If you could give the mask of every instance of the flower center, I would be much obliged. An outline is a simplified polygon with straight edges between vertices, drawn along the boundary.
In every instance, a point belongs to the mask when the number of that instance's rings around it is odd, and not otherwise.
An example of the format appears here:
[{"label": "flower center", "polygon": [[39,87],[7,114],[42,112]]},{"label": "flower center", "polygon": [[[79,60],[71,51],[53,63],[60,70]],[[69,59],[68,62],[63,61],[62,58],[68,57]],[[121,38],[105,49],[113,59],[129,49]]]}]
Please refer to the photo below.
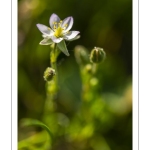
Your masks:
[{"label": "flower center", "polygon": [[53,22],[54,26],[53,25],[54,30],[54,34],[58,39],[58,37],[62,37],[63,35],[63,28],[61,26],[62,21],[58,22]]},{"label": "flower center", "polygon": [[63,27],[62,29],[59,25],[59,27],[55,29],[54,35],[57,37],[62,37],[63,35],[63,31],[62,33],[63,29]]},{"label": "flower center", "polygon": [[58,22],[53,22],[54,26],[53,25],[54,31],[54,35],[58,38],[59,37],[63,37],[63,33],[65,33],[63,31],[65,30],[68,25],[69,24],[65,24],[63,28],[61,27],[62,21]]}]

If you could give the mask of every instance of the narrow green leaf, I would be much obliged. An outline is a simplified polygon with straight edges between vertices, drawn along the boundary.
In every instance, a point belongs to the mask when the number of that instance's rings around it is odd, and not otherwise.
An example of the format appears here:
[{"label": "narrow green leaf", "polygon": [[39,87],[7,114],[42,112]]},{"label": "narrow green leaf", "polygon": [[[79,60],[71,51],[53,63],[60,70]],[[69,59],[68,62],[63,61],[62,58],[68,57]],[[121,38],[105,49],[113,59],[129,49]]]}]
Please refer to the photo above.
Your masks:
[{"label": "narrow green leaf", "polygon": [[58,48],[65,54],[68,56],[69,56],[69,54],[64,40],[61,41],[61,42],[57,44]]},{"label": "narrow green leaf", "polygon": [[[38,147],[42,147],[43,149],[44,150],[45,147],[50,147],[51,145],[49,141],[48,141],[46,137],[47,137],[47,131],[43,130],[43,131],[37,133],[29,137],[18,142],[18,150],[31,149],[30,147],[35,146],[36,146],[37,149],[37,146],[35,145],[38,145]],[[42,146],[39,146],[40,145]]]},{"label": "narrow green leaf", "polygon": [[54,138],[52,133],[48,127],[49,126],[47,126],[43,123],[42,122],[35,119],[25,118],[26,119],[22,119],[21,125],[24,127],[29,126],[37,126],[41,127],[47,131],[50,136],[50,137],[53,141],[53,137]]}]

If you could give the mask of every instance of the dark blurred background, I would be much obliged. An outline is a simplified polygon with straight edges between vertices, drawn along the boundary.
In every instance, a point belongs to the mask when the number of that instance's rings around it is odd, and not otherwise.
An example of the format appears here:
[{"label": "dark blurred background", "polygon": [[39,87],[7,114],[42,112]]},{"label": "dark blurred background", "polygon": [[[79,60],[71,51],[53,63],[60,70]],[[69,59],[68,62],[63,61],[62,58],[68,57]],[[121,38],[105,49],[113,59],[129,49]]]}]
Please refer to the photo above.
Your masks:
[{"label": "dark blurred background", "polygon": [[[69,16],[73,16],[74,22],[72,30],[80,31],[81,39],[68,43],[68,49],[71,56],[68,57],[61,53],[57,63],[59,75],[59,83],[60,89],[59,93],[58,106],[57,110],[70,118],[75,114],[79,107],[81,100],[80,93],[81,95],[81,79],[78,65],[76,62],[74,55],[74,47],[77,45],[83,45],[88,49],[89,53],[95,47],[102,47],[105,51],[107,56],[104,63],[100,65],[99,74],[101,81],[99,90],[101,95],[111,109],[114,114],[115,125],[111,129],[103,133],[103,135],[109,146],[102,148],[92,148],[95,150],[132,150],[132,1],[130,0],[54,0],[19,0],[18,3],[18,122],[23,118],[28,117],[40,119],[42,114],[44,102],[46,98],[45,86],[45,82],[43,79],[43,73],[48,66],[50,61],[49,56],[50,51],[49,46],[38,45],[42,39],[41,32],[37,29],[36,24],[39,23],[49,26],[49,18],[52,13],[56,13],[62,20]],[[18,135],[22,132],[20,129]]]}]

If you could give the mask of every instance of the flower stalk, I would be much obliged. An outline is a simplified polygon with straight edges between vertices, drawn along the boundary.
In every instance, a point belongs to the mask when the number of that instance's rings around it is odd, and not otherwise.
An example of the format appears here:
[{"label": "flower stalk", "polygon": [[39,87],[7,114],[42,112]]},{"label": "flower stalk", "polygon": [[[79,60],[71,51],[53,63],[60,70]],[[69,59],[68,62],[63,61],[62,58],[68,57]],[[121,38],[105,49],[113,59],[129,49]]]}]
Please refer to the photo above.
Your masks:
[{"label": "flower stalk", "polygon": [[50,17],[49,19],[49,23],[50,27],[47,26],[42,24],[36,24],[37,27],[42,34],[43,40],[38,44],[43,45],[51,45],[50,58],[50,67],[48,67],[44,73],[44,79],[46,82],[46,84],[47,98],[45,102],[44,113],[47,113],[54,112],[56,105],[55,101],[58,91],[58,79],[57,62],[57,58],[60,53],[61,52],[62,52],[66,55],[69,56],[69,54],[65,41],[71,41],[76,40],[80,38],[79,31],[70,31],[71,27],[72,28],[74,21],[72,16],[70,16],[66,18],[63,20],[61,20],[57,14],[53,13]]},{"label": "flower stalk", "polygon": [[54,43],[54,49],[51,51],[50,56],[50,63],[51,67],[55,70],[55,74],[56,74],[54,78],[54,83],[56,87],[57,91],[56,89],[56,94],[58,90],[58,76],[57,63],[57,58],[60,52],[60,51],[57,50],[57,45],[58,44]]},{"label": "flower stalk", "polygon": [[[51,119],[55,116],[56,116],[56,109],[57,107],[56,100],[59,88],[58,81],[58,80],[57,59],[60,53],[61,52],[62,52],[67,56],[69,56],[69,54],[65,41],[71,41],[76,40],[80,38],[79,31],[70,31],[73,25],[73,17],[71,16],[68,17],[63,20],[60,19],[57,15],[53,13],[50,17],[49,19],[49,23],[50,27],[48,27],[42,24],[36,24],[37,28],[39,29],[42,34],[43,40],[38,44],[43,45],[50,45],[50,67],[47,68],[44,73],[44,79],[46,82],[46,92],[47,96],[45,102],[43,113],[43,121],[48,127],[52,129],[52,132],[55,132],[51,124],[56,123],[55,120]],[[53,120],[54,122],[51,121]]]},{"label": "flower stalk", "polygon": [[55,100],[57,96],[58,90],[59,89],[58,86],[58,77],[57,64],[57,60],[58,56],[60,53],[61,52],[57,49],[57,45],[58,44],[54,43],[50,53],[50,63],[51,69],[52,67],[54,71],[55,69],[55,75],[54,75],[52,80],[51,81],[47,81],[46,83],[47,99],[46,97],[44,112],[47,114],[49,114],[55,111],[56,107],[56,103]]}]

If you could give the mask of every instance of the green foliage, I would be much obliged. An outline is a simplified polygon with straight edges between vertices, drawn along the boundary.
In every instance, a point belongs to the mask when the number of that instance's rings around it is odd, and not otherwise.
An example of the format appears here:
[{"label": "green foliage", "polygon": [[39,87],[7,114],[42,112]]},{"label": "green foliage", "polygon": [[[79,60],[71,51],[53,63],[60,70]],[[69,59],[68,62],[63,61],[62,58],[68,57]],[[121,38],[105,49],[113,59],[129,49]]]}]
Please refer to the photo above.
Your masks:
[{"label": "green foliage", "polygon": [[[55,0],[57,1],[46,0],[42,1],[38,0],[20,0],[18,3],[18,150],[107,150],[132,150],[132,0],[116,0],[112,1],[108,0],[81,0],[83,1],[75,0]],[[70,43],[66,43],[68,51],[70,55],[69,57],[55,50],[57,55],[53,56],[53,47],[38,45],[42,39],[41,34],[36,27],[37,22],[49,26],[49,18],[52,13],[56,13],[63,19],[69,16],[73,16],[74,20],[73,30],[79,30],[81,38]],[[106,59],[101,63],[94,64],[90,60],[90,53],[94,46],[103,48],[106,53]],[[55,79],[47,83],[43,79],[43,73],[47,67],[57,68]],[[26,120],[23,118],[35,118]],[[50,56],[52,58],[50,67]]]},{"label": "green foliage", "polygon": [[22,119],[21,122],[21,126],[25,127],[28,126],[38,126],[44,128],[48,133],[51,139],[53,139],[53,135],[50,130],[46,125],[39,121],[34,119],[26,118],[27,119]]}]

